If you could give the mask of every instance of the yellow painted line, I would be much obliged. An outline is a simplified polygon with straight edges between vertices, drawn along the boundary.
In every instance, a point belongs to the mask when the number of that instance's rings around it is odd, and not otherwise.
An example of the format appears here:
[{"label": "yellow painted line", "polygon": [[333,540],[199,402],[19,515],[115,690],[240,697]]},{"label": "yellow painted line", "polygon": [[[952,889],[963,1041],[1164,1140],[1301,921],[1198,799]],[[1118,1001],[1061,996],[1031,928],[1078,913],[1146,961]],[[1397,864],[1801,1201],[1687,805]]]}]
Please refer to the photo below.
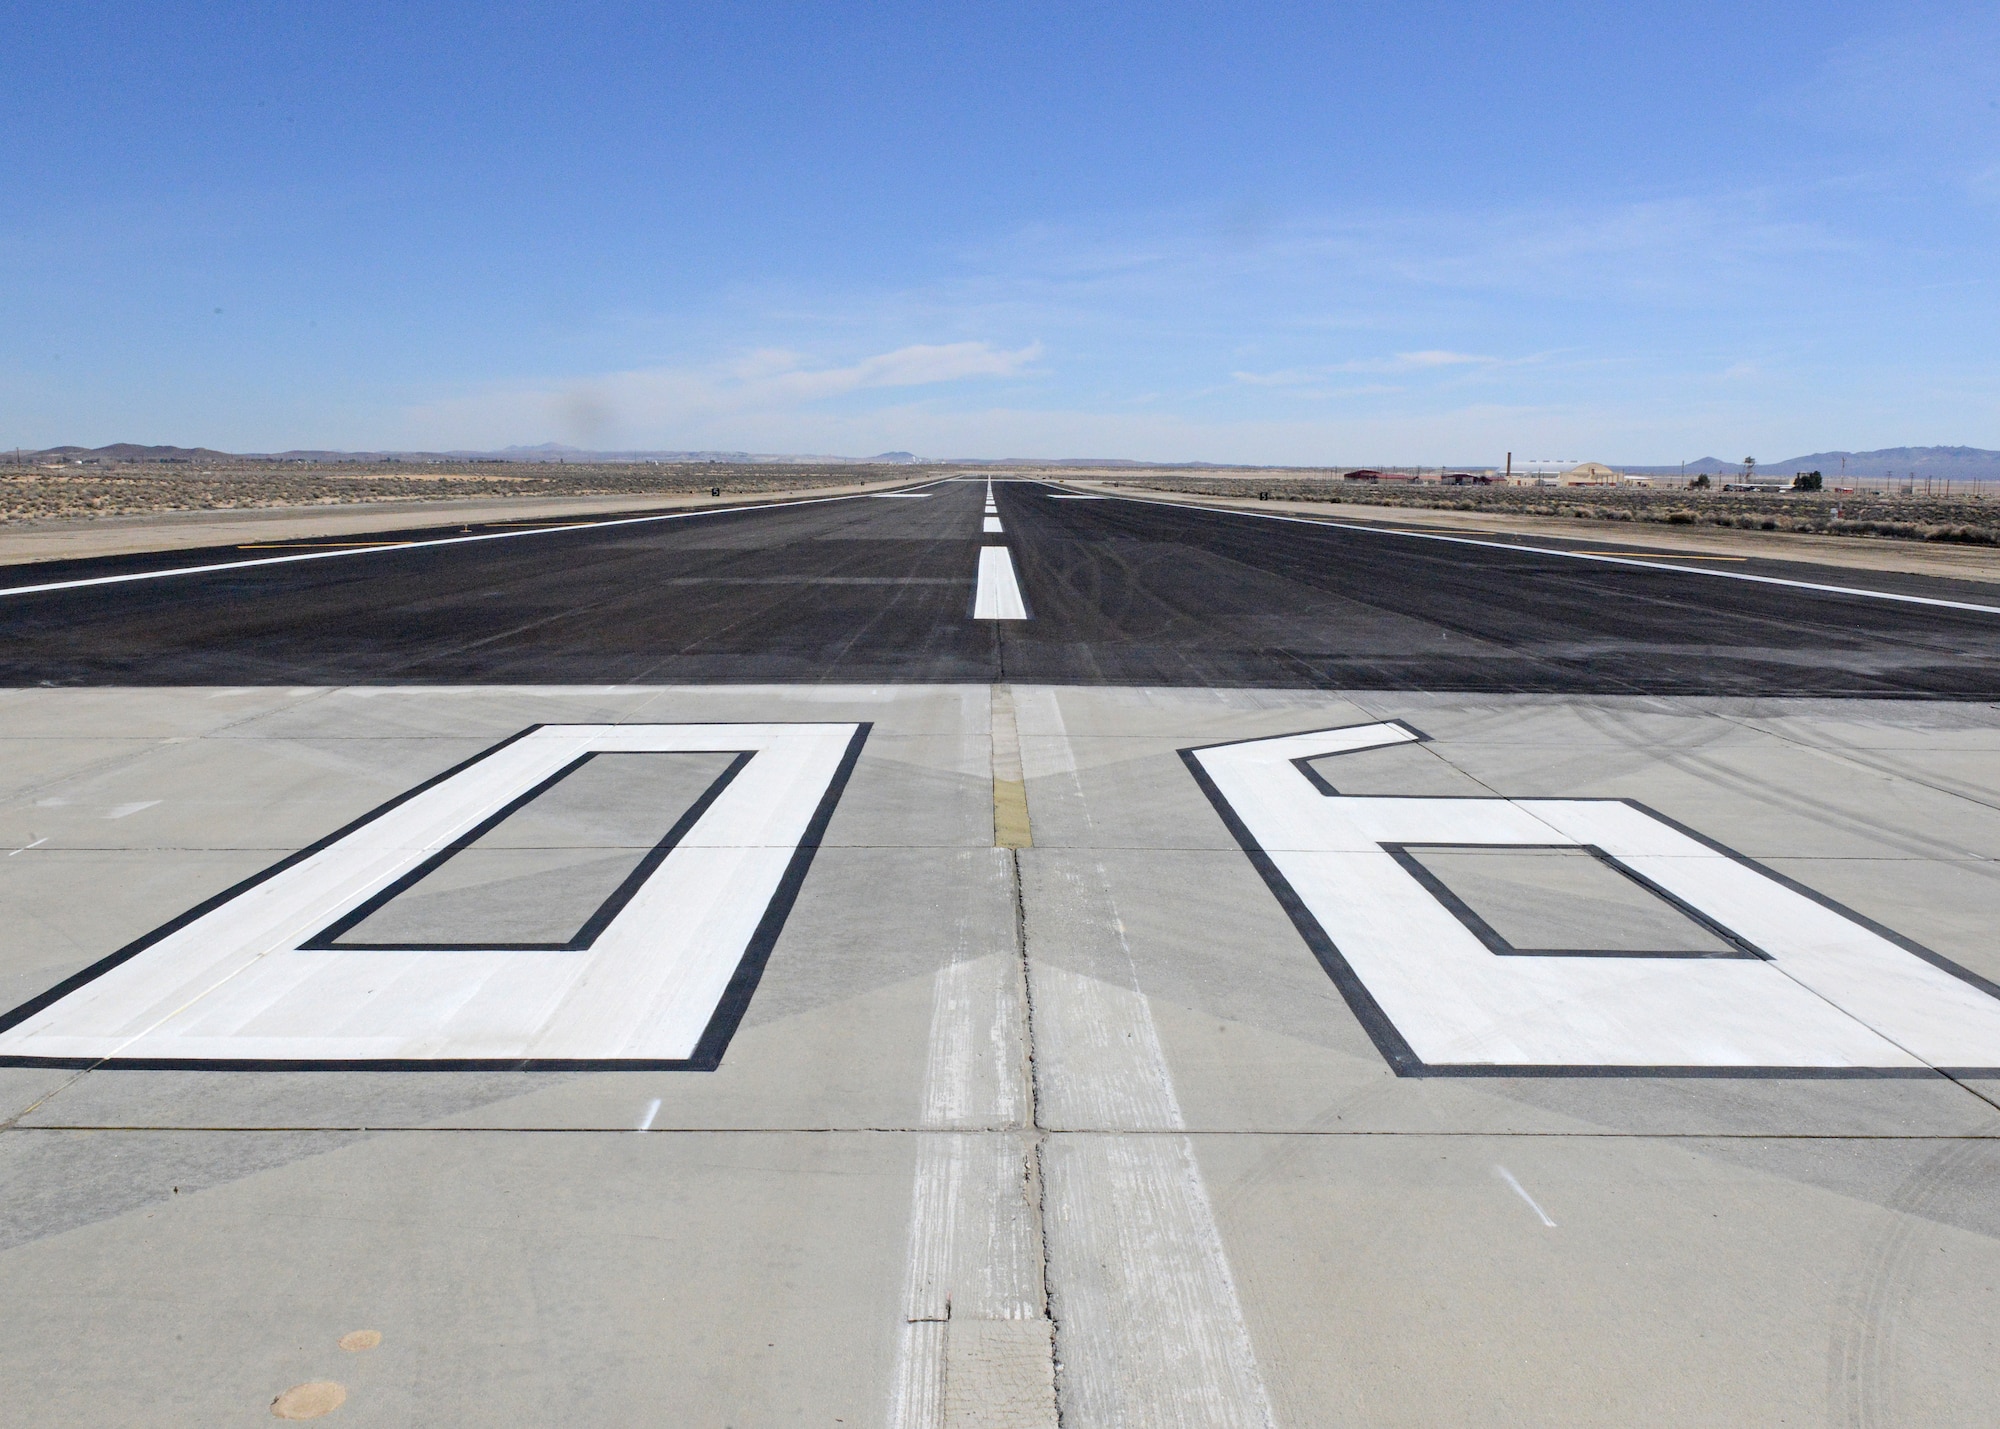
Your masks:
[{"label": "yellow painted line", "polygon": [[994,685],[991,698],[994,847],[1014,849],[1033,847],[1018,730],[1011,688],[1006,685]]},{"label": "yellow painted line", "polygon": [[1675,552],[1645,552],[1606,550],[1577,550],[1573,554],[1597,556],[1615,556],[1639,559],[1700,560],[1712,561],[1741,562],[1750,558],[1719,555],[1684,554]]}]

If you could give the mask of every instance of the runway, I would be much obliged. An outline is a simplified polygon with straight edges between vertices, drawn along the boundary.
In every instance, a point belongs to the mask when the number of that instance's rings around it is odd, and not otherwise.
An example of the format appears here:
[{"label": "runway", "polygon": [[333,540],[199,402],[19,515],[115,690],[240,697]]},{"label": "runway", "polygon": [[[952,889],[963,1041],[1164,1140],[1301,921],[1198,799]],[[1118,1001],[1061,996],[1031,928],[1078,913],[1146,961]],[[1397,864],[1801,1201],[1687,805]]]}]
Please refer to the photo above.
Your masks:
[{"label": "runway", "polygon": [[32,1424],[258,1422],[292,1385],[339,1383],[342,1423],[955,1426],[1983,1423],[1995,1390],[2000,1184],[2000,648],[1983,587],[1749,561],[1715,577],[1600,543],[1459,543],[1060,490],[984,478],[790,507],[390,536],[424,544],[200,552],[12,570],[0,603],[0,1249],[0,1375]]},{"label": "runway", "polygon": [[[981,481],[937,482],[916,499],[842,498],[784,506],[491,531],[385,533],[378,543],[219,550],[16,569],[0,599],[0,678],[11,684],[761,682],[1033,682],[1212,687],[1990,698],[2000,691],[2000,654],[1990,588],[1966,582],[1842,574],[1760,560],[1703,573],[1612,563],[1602,542],[1570,543],[1591,555],[1303,522],[1279,522],[1148,500],[1074,500],[1042,482],[997,482],[998,536],[983,529]],[[1032,621],[967,622],[984,543],[1008,550]],[[1902,601],[1744,581],[1742,576],[1840,586]],[[214,566],[204,573],[121,581],[122,576]]]}]

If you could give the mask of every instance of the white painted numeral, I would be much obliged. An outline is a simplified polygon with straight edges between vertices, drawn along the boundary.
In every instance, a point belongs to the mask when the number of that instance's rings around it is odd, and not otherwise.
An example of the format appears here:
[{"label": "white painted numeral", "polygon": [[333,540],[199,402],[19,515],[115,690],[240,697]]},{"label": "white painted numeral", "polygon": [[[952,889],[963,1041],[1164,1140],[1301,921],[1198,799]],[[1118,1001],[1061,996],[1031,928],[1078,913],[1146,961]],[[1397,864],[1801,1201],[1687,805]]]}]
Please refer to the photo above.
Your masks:
[{"label": "white painted numeral", "polygon": [[[853,724],[547,725],[527,732],[139,944],[13,1014],[0,1038],[0,1059],[184,1066],[255,1063],[353,1066],[714,1065],[749,997],[868,729]],[[502,810],[591,753],[747,753],[676,844],[585,947],[516,949],[315,947],[319,935]]]},{"label": "white painted numeral", "polygon": [[[1183,751],[1184,756],[1392,1064],[1409,1073],[1515,1068],[1987,1068],[2000,1066],[2000,999],[1944,960],[1921,955],[1849,914],[1628,801],[1345,796],[1323,792],[1296,762],[1418,739],[1399,724],[1376,724]],[[1761,953],[1762,958],[1498,956],[1397,860],[1393,847],[1439,845],[1593,847]]]}]

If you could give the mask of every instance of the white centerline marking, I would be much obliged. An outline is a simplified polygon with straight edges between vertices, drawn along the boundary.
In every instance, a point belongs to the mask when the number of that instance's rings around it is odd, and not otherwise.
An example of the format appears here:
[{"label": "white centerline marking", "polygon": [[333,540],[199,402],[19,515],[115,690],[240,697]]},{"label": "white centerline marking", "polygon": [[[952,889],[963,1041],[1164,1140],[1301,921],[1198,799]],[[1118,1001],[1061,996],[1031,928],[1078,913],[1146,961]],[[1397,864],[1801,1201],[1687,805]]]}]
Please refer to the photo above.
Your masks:
[{"label": "white centerline marking", "polygon": [[989,515],[984,518],[983,525],[983,534],[999,534],[1003,532],[1003,525],[997,516]]},{"label": "white centerline marking", "polygon": [[992,620],[1024,620],[1030,618],[1017,580],[1010,552],[1006,546],[986,546],[981,549],[977,575],[977,586],[973,614],[973,619]]},{"label": "white centerline marking", "polygon": [[1557,1228],[1556,1224],[1509,1170],[1503,1165],[1496,1164],[1494,1168],[1496,1172],[1506,1183],[1530,1208],[1547,1228]]},{"label": "white centerline marking", "polygon": [[199,565],[0,588],[0,597],[109,585],[262,566],[417,550],[426,548],[511,539],[578,530],[653,523],[730,513],[779,509],[868,498],[872,493],[739,506],[706,508],[600,521],[580,521],[569,524],[408,541],[393,545],[381,544],[211,563]]},{"label": "white centerline marking", "polygon": [[1393,536],[1616,565],[1640,569],[1658,570],[1893,602],[2000,615],[2000,606],[1821,583],[1663,562],[1657,559],[1596,554],[1508,542],[1257,511],[1199,505],[1152,498],[1122,495],[1102,498],[1160,505],[1177,509],[1309,525],[1380,536]]}]

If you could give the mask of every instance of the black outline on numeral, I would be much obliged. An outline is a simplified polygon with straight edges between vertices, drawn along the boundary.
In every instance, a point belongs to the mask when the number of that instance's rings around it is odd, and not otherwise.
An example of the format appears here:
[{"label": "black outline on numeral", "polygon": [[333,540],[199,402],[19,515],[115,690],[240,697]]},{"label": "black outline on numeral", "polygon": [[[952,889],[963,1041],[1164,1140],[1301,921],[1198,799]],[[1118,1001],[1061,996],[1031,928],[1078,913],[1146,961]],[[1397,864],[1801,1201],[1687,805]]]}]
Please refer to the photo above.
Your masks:
[{"label": "black outline on numeral", "polygon": [[[872,722],[859,722],[691,1057],[681,1059],[287,1059],[116,1058],[0,1056],[0,1067],[44,1066],[97,1069],[237,1071],[520,1071],[715,1070],[742,1020],[872,728]],[[122,964],[168,936],[529,734],[556,726],[538,722],[403,792],[330,834],[210,898],[1,1016],[0,1031],[5,1031]],[[507,807],[509,812],[553,782],[548,780]],[[728,773],[732,776],[748,756],[739,751],[712,751],[740,754]]]},{"label": "black outline on numeral", "polygon": [[[1263,741],[1238,739],[1178,749],[1181,759],[1394,1073],[1401,1077],[1667,1077],[1780,1079],[1895,1079],[1997,1075],[2000,1067],[1868,1067],[1545,1065],[1426,1063],[1417,1055],[1196,758],[1198,752]],[[1822,894],[1633,799],[1570,800],[1624,804],[1864,928],[1999,1000],[2000,985]],[[1292,762],[1322,795],[1336,795],[1334,787],[1302,758]],[[1400,719],[1296,732],[1301,736],[1391,723],[1411,731],[1421,743],[1429,738]],[[1379,745],[1309,757],[1313,760],[1395,747]],[[1492,802],[1515,802],[1493,795]],[[1748,947],[1739,936],[1731,940]]]},{"label": "black outline on numeral", "polygon": [[[586,951],[595,941],[748,762],[756,751],[592,751],[584,754],[509,803],[332,924],[299,945],[299,951]],[[735,756],[658,843],[651,847],[607,898],[590,915],[571,938],[557,942],[515,942],[477,941],[453,943],[423,942],[382,943],[342,941],[342,935],[356,927],[583,766],[597,757],[671,757],[674,753],[731,754]]]},{"label": "black outline on numeral", "polygon": [[[1595,845],[1578,844],[1384,843],[1379,846],[1497,956],[1681,959],[1771,959],[1767,953]],[[1555,851],[1585,854],[1640,887],[1728,945],[1727,951],[1517,947],[1506,939],[1411,851]]]}]

